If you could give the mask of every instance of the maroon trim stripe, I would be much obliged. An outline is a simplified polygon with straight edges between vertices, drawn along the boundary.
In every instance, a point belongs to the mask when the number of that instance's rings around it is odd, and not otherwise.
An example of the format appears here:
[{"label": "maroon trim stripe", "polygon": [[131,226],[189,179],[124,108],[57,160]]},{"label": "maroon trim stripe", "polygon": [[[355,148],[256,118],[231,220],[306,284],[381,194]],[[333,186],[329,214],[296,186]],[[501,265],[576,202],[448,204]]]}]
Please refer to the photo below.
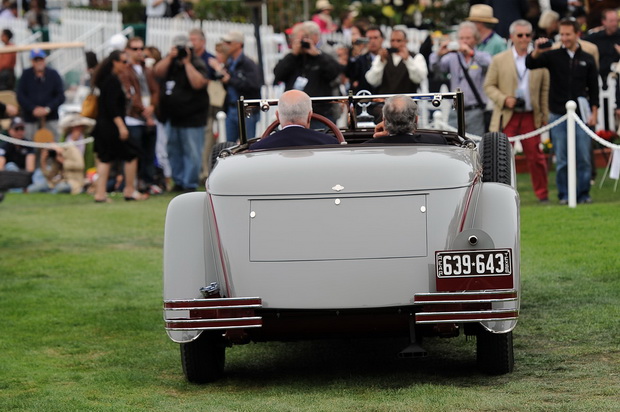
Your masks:
[{"label": "maroon trim stripe", "polygon": [[461,220],[459,229],[459,233],[463,231],[464,226],[467,214],[469,210],[471,199],[472,198],[474,189],[480,177],[480,172],[478,171],[475,176],[471,186],[470,187],[467,194],[467,197],[465,206]]},{"label": "maroon trim stripe", "polygon": [[189,329],[212,328],[242,327],[258,327],[262,326],[262,319],[221,319],[219,320],[206,320],[195,322],[196,321],[190,323],[179,321],[180,320],[166,322],[166,329]]},{"label": "maroon trim stripe", "polygon": [[507,292],[505,293],[500,293],[488,294],[484,293],[476,294],[461,294],[457,293],[453,294],[443,294],[421,295],[414,295],[414,303],[418,303],[438,301],[454,301],[465,302],[475,300],[480,300],[491,301],[501,299],[510,299],[517,298],[517,292]]}]

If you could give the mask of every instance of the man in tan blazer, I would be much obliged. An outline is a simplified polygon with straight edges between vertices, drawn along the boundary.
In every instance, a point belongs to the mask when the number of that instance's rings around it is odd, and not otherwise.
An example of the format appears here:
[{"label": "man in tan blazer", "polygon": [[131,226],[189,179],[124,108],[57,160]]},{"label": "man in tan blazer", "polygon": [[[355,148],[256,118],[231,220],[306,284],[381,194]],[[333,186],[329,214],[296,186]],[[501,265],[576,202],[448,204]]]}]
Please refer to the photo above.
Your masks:
[{"label": "man in tan blazer", "polygon": [[[490,131],[502,131],[509,137],[530,132],[548,123],[549,109],[548,104],[550,81],[549,73],[547,69],[528,70],[525,66],[525,61],[528,51],[528,46],[532,38],[532,26],[527,20],[517,20],[510,25],[510,36],[513,46],[509,49],[494,56],[488,70],[484,84],[485,93],[494,102],[494,107],[490,125]],[[521,141],[528,165],[535,194],[540,202],[548,202],[548,183],[546,158],[540,148],[540,136],[535,136]]]}]

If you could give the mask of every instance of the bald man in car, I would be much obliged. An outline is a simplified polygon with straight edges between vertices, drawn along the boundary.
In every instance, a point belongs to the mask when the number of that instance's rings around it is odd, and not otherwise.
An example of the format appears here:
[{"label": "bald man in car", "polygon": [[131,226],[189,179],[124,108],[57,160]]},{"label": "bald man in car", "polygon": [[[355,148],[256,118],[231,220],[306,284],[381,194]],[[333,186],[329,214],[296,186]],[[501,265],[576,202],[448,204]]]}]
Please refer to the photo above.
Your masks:
[{"label": "bald man in car", "polygon": [[334,137],[320,132],[309,129],[310,123],[312,116],[312,103],[310,97],[302,91],[296,90],[289,90],[280,97],[276,113],[276,117],[280,123],[281,130],[271,135],[270,135],[251,145],[250,150],[265,149],[271,149],[295,146],[306,146],[332,144],[339,144],[338,140]]}]

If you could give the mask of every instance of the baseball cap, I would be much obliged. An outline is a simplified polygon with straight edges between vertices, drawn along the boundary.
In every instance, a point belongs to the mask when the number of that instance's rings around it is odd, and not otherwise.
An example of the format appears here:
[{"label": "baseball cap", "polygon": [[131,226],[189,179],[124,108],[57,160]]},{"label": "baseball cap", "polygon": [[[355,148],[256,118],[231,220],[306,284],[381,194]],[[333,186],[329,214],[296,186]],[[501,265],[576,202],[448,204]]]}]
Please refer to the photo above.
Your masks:
[{"label": "baseball cap", "polygon": [[30,52],[30,59],[41,58],[45,59],[47,57],[46,53],[42,50],[37,48],[38,49],[32,49]]},{"label": "baseball cap", "polygon": [[24,126],[24,122],[22,118],[20,117],[17,117],[13,118],[10,124],[10,129],[12,129],[18,126]]}]

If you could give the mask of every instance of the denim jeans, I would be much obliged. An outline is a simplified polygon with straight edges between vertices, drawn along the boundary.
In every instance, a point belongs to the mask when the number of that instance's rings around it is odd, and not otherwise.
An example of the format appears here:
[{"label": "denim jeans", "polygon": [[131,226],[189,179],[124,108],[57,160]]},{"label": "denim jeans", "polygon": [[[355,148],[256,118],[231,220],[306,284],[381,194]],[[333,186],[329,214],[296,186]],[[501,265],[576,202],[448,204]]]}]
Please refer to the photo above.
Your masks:
[{"label": "denim jeans", "polygon": [[[238,115],[238,110],[236,106],[232,107],[229,107],[227,111],[226,124],[226,140],[230,142],[236,142],[239,138]],[[260,112],[257,111],[253,113],[248,117],[245,118],[246,130],[246,135],[248,139],[255,137],[256,125],[260,118]]]},{"label": "denim jeans", "polygon": [[171,167],[171,176],[176,184],[186,189],[197,189],[199,182],[198,183],[202,160],[202,153],[204,142],[204,126],[198,127],[174,127],[167,121],[166,128],[168,140],[167,143],[168,159]]},{"label": "denim jeans", "polygon": [[[576,134],[575,142],[576,144],[576,161],[577,201],[581,202],[589,198],[591,175],[591,140],[587,133],[579,126],[575,124]],[[551,139],[556,159],[556,182],[558,189],[558,199],[563,200],[568,200],[567,139],[567,122],[563,122],[550,130]],[[549,122],[551,123],[562,116],[551,112]]]},{"label": "denim jeans", "polygon": [[127,126],[130,137],[134,142],[136,147],[140,148],[138,171],[138,178],[148,186],[152,185],[154,183],[155,169],[155,149],[157,137],[156,126],[150,127],[143,125],[136,125],[134,126]]}]

